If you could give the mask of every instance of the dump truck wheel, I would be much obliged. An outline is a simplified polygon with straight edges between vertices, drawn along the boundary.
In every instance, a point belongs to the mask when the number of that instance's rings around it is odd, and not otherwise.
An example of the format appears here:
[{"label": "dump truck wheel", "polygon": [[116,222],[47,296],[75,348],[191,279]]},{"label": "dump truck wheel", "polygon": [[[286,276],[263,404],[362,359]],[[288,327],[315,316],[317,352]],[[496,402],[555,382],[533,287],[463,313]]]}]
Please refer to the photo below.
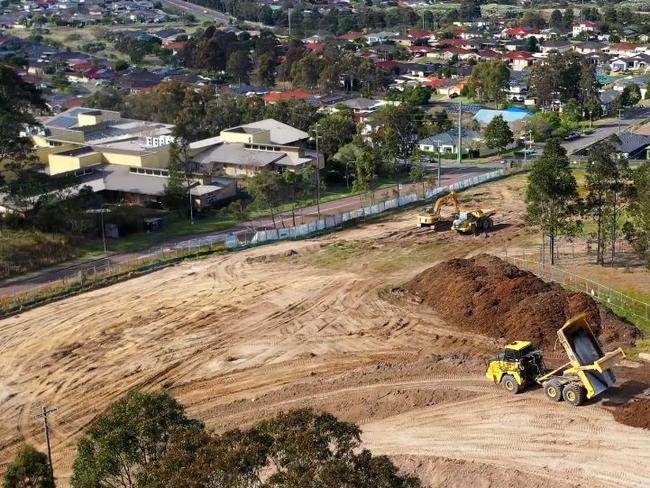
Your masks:
[{"label": "dump truck wheel", "polygon": [[509,375],[503,375],[501,382],[504,388],[508,391],[514,394],[518,394],[521,390],[521,386],[517,382],[513,376]]},{"label": "dump truck wheel", "polygon": [[547,398],[552,401],[558,402],[563,399],[563,390],[562,386],[558,383],[554,381],[550,381],[545,383],[544,383],[543,387]]},{"label": "dump truck wheel", "polygon": [[563,395],[564,400],[574,406],[579,406],[584,402],[585,398],[585,392],[584,388],[580,385],[574,384],[569,384],[564,388]]}]

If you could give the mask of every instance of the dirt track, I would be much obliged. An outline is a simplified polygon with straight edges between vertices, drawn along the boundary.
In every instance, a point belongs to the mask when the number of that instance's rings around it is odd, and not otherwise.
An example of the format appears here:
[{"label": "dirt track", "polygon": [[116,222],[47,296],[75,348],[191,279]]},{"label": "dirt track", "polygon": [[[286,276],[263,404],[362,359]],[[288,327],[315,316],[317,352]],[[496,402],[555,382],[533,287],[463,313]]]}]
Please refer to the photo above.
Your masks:
[{"label": "dirt track", "polygon": [[[210,428],[221,430],[249,423],[278,410],[301,406],[319,407],[361,423],[367,445],[377,452],[393,455],[403,468],[416,472],[434,486],[570,486],[648,486],[650,479],[650,432],[617,424],[607,410],[598,405],[575,409],[546,402],[539,391],[512,398],[482,379],[483,359],[499,349],[499,341],[460,331],[394,288],[440,259],[477,253],[522,233],[509,182],[473,191],[491,206],[501,206],[501,230],[488,238],[413,230],[413,213],[398,215],[390,220],[317,240],[274,245],[182,265],[31,311],[0,322],[0,460],[6,463],[23,439],[42,447],[42,433],[34,416],[43,404],[60,408],[53,419],[55,468],[65,487],[78,434],[108,403],[133,387],[167,388]],[[610,403],[622,402],[645,385],[635,385],[606,400]]]}]

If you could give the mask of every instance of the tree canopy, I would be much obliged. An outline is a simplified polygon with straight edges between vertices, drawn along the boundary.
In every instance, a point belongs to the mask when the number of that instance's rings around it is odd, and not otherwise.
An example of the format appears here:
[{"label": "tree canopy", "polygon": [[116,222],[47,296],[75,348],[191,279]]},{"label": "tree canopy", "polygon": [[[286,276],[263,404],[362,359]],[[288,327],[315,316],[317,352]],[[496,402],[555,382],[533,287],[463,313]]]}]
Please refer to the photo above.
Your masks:
[{"label": "tree canopy", "polygon": [[30,445],[26,445],[21,448],[13,462],[8,466],[3,483],[3,488],[53,488],[55,486],[48,460],[46,455],[38,451]]}]

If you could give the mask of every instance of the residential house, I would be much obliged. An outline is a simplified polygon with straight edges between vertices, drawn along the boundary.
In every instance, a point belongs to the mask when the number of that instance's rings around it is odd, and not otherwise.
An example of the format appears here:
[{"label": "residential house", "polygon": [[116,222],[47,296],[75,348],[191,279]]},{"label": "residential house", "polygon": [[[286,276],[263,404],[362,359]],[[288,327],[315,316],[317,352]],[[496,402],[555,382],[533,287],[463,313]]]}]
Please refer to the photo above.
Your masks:
[{"label": "residential house", "polygon": [[597,30],[598,26],[596,22],[585,20],[586,21],[581,21],[574,24],[572,28],[572,35],[574,38],[584,33],[585,35],[589,36],[593,34]]},{"label": "residential house", "polygon": [[600,52],[606,47],[606,44],[598,41],[585,41],[573,45],[574,50],[582,54],[590,54]]},{"label": "residential house", "polygon": [[524,51],[516,51],[507,53],[503,56],[503,60],[509,63],[514,71],[521,71],[527,68],[532,65],[534,61],[534,57],[530,52]]},{"label": "residential house", "polygon": [[390,42],[397,36],[397,33],[382,31],[383,32],[373,33],[366,35],[366,39],[369,45],[373,45],[378,44],[382,44]]},{"label": "residential house", "polygon": [[650,145],[650,136],[636,133],[624,132],[617,136],[621,143],[616,142],[614,143],[620,155],[625,158],[639,160],[646,160],[650,159],[650,153],[649,149]]},{"label": "residential house", "polygon": [[311,166],[323,167],[323,161],[316,158],[316,154],[293,143],[307,139],[308,134],[272,119],[222,130],[219,136],[190,144],[191,155],[203,174],[224,174],[232,177],[253,176],[263,170],[280,171],[298,171]]},{"label": "residential house", "polygon": [[540,51],[541,53],[546,54],[553,52],[564,52],[568,51],[572,49],[572,44],[568,41],[564,39],[550,39],[542,43],[544,44],[539,45]]},{"label": "residential house", "polygon": [[626,42],[620,42],[618,43],[610,44],[605,50],[613,55],[626,57],[637,53],[642,52],[646,49],[646,46],[634,43]]},{"label": "residential house", "polygon": [[[419,150],[425,152],[446,154],[451,153],[458,153],[458,129],[453,129],[446,132],[424,138],[417,142]],[[480,133],[475,131],[464,129],[461,132],[461,145],[463,152],[467,152],[471,148],[475,148],[480,145],[482,138]]]}]

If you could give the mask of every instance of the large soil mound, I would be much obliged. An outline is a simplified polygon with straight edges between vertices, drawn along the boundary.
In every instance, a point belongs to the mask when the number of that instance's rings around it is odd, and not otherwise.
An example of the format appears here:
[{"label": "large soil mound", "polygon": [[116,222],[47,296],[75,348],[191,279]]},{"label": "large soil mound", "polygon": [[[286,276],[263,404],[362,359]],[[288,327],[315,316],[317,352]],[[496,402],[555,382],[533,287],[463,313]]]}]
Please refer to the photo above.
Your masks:
[{"label": "large soil mound", "polygon": [[624,424],[645,429],[650,429],[650,398],[644,398],[633,401],[622,407],[614,410],[614,416],[617,421]]},{"label": "large soil mound", "polygon": [[544,348],[553,347],[557,337],[556,332],[568,318],[582,312],[588,312],[590,325],[603,343],[608,346],[630,344],[640,335],[638,329],[623,321],[607,310],[600,307],[589,295],[567,291],[557,284],[545,282],[533,274],[518,268],[494,256],[482,254],[468,259],[454,259],[441,263],[426,270],[407,283],[406,288],[436,310],[447,320],[458,326],[491,336],[508,340],[530,340]]}]

